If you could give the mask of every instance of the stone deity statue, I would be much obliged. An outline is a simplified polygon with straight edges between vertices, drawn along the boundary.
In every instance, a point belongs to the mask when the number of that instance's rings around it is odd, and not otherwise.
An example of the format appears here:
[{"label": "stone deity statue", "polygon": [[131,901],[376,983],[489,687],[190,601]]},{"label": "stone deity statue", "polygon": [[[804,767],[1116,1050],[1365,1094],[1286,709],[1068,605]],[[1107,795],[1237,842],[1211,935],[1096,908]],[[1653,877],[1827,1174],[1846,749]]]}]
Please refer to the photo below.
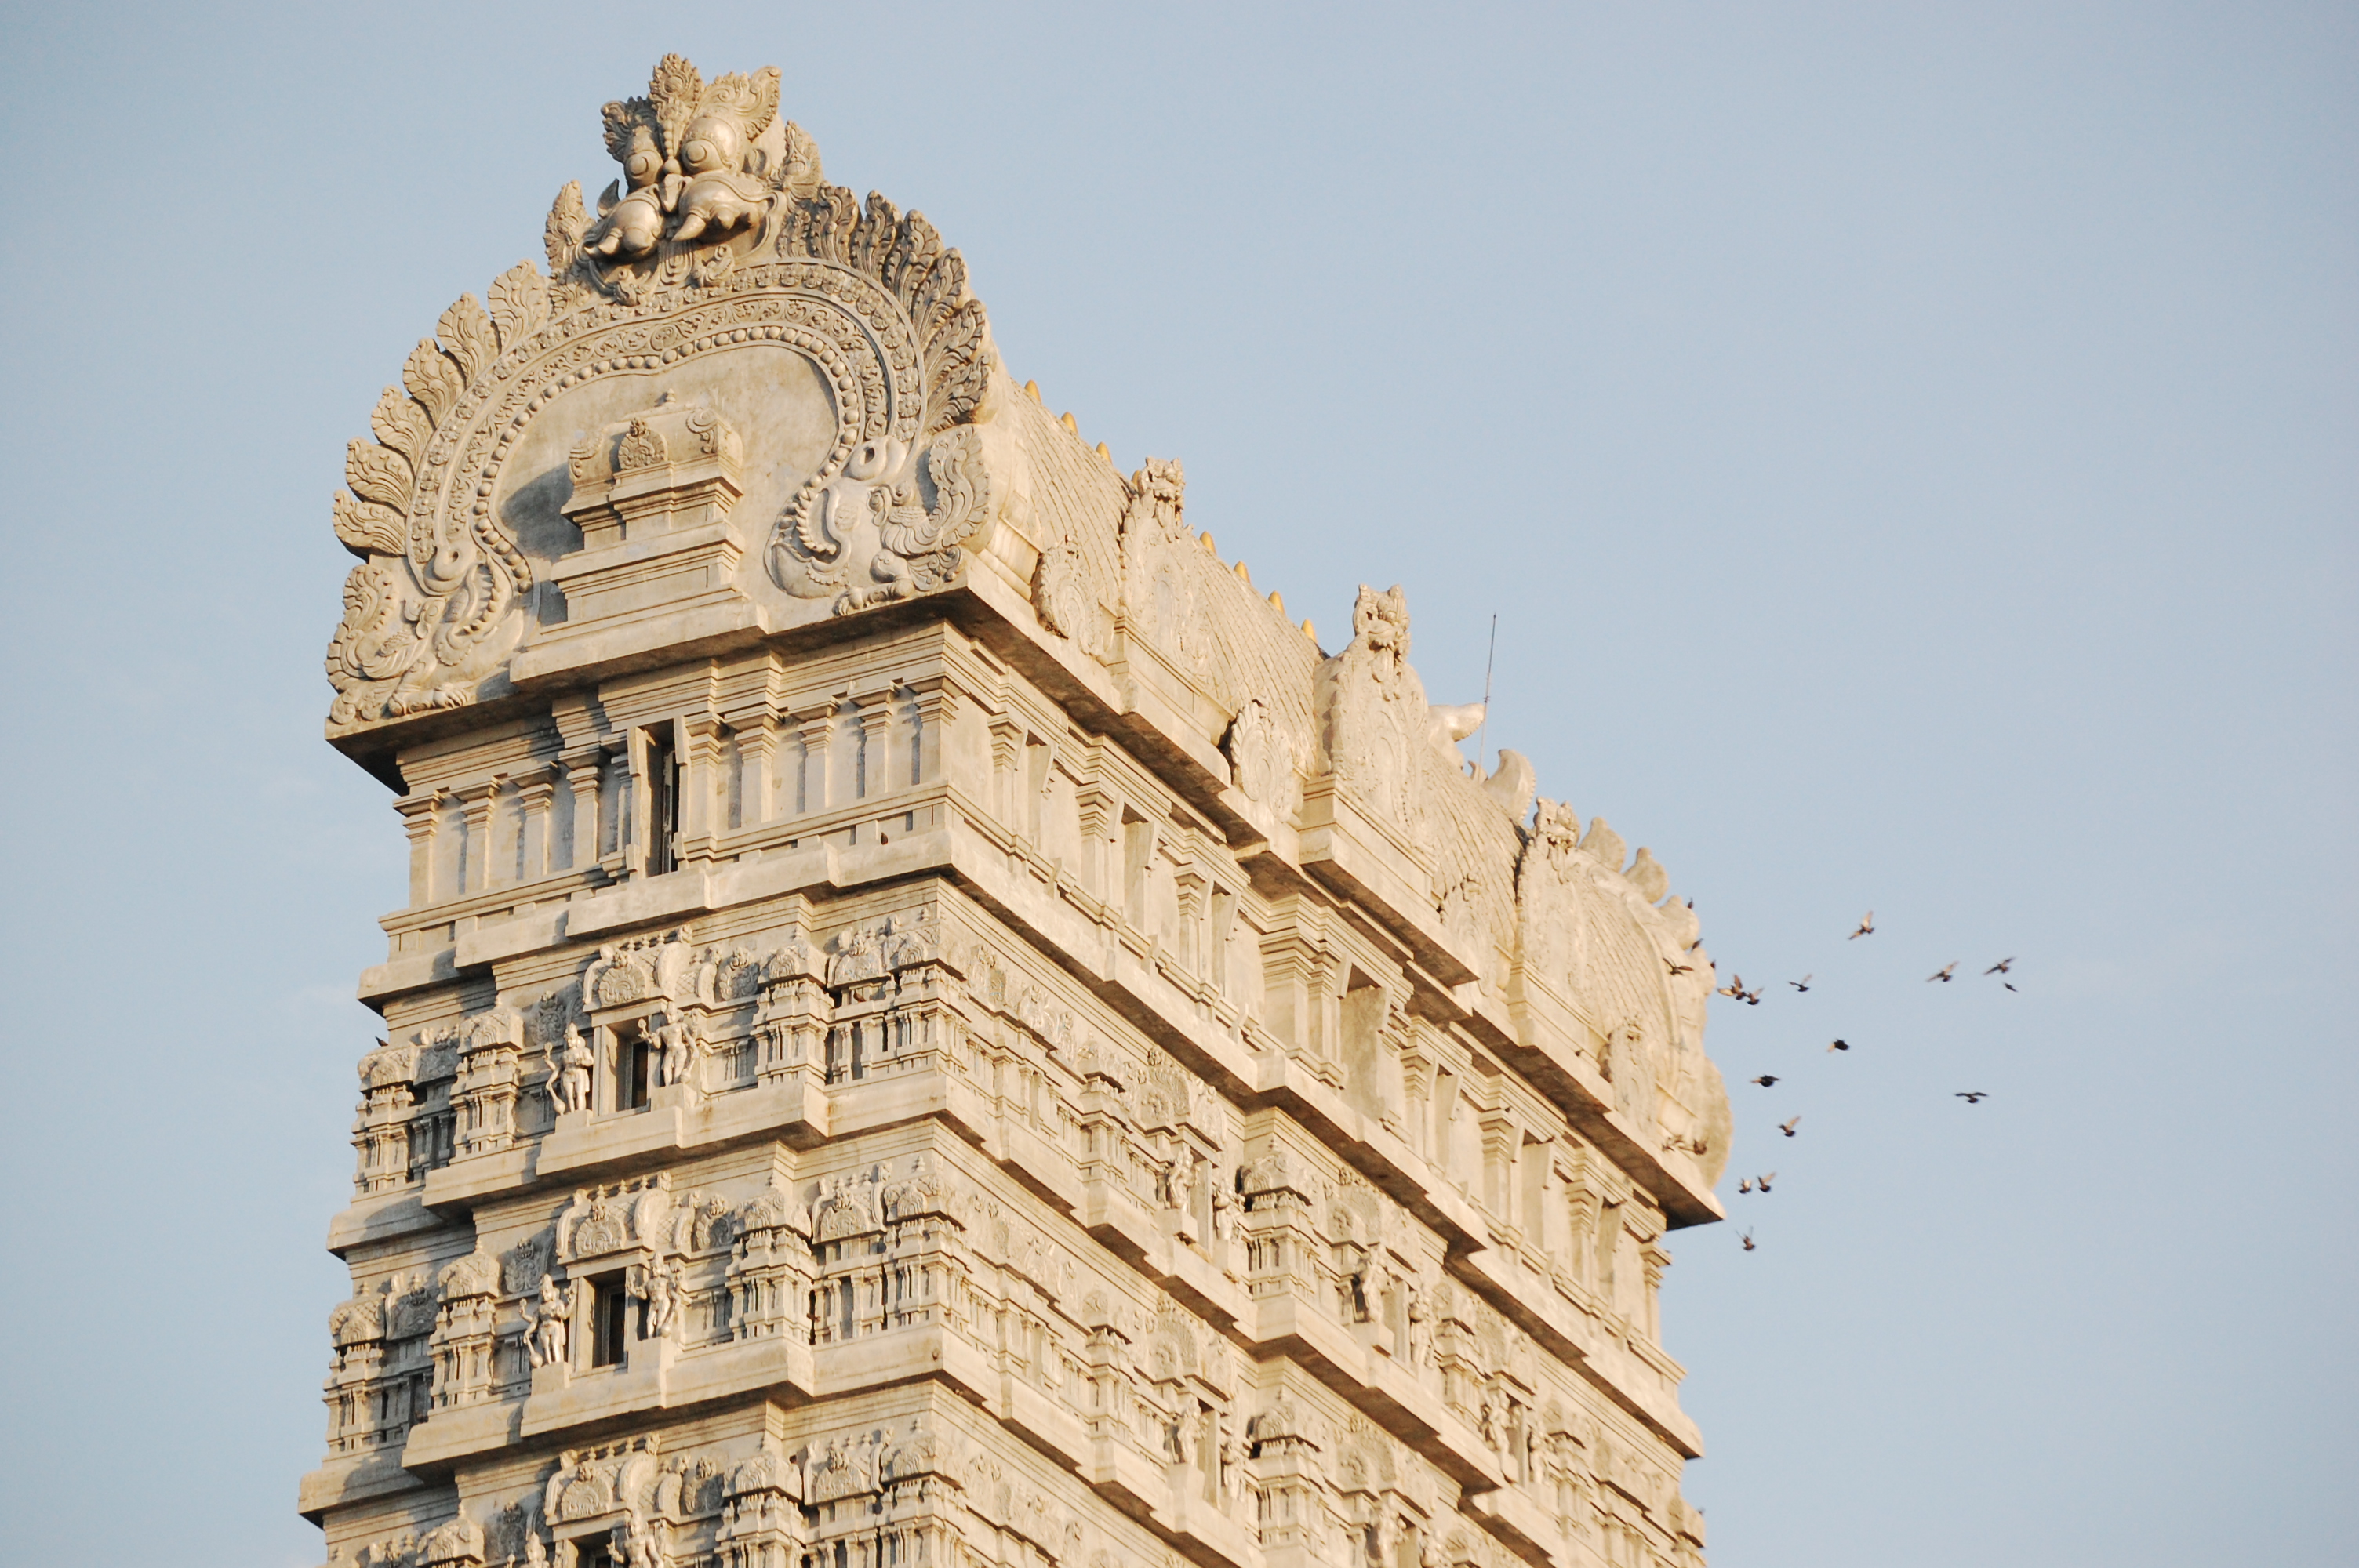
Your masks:
[{"label": "stone deity statue", "polygon": [[569,1021],[564,1028],[561,1044],[556,1053],[552,1080],[552,1098],[560,1113],[584,1111],[590,1108],[592,1067],[595,1059],[576,1025]]}]

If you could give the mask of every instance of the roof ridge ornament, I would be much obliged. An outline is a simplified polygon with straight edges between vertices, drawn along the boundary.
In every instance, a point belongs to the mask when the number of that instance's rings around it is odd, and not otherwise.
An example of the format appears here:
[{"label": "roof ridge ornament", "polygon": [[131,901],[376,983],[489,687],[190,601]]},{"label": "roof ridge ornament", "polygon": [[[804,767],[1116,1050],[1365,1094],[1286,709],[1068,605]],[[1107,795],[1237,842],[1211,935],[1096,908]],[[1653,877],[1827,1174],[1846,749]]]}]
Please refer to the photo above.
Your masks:
[{"label": "roof ridge ornament", "polygon": [[615,376],[645,375],[747,343],[780,344],[804,356],[827,384],[838,415],[838,437],[816,470],[748,524],[748,550],[788,599],[830,600],[837,614],[939,589],[958,579],[995,517],[1024,494],[1015,438],[988,430],[1004,379],[983,304],[968,291],[965,262],[919,213],[824,182],[816,145],[779,114],[777,69],[705,80],[684,58],[666,55],[644,95],[604,106],[604,141],[624,169],[590,215],[577,181],[560,189],[544,227],[549,275],[525,261],[449,308],[372,415],[374,439],[352,442],[332,516],[337,538],[361,560],[344,584],[344,618],[328,649],[332,735],[346,737],[397,719],[509,694],[536,654],[527,645],[556,608],[559,546],[518,530],[503,475],[536,415],[573,388]]}]

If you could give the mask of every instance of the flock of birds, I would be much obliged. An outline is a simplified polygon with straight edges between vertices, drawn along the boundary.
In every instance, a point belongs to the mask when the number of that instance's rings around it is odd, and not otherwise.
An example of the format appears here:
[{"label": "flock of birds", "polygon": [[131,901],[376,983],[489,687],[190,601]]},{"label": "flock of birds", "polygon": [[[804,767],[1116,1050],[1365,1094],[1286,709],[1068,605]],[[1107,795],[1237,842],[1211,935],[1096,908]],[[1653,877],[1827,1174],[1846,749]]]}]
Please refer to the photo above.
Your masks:
[{"label": "flock of birds", "polygon": [[[1762,1001],[1763,987],[1747,988],[1741,974],[1732,973],[1727,983],[1717,988],[1714,993],[1756,1007]],[[1769,1194],[1778,1173],[1774,1172],[1740,1178],[1739,1195]],[[2017,958],[2011,956],[1998,960],[1982,971],[1983,978],[1998,977],[2006,991],[2017,992],[2017,986],[2007,978]],[[1961,962],[1952,960],[1926,978],[1926,983],[1953,983]],[[1875,934],[1874,911],[1869,911],[1846,940],[1854,940]],[[1952,1095],[1972,1107],[1991,1097],[1984,1090],[1960,1090]],[[1777,1129],[1785,1138],[1797,1138],[1801,1116],[1798,1114],[1777,1125]],[[1810,992],[1816,975],[1807,972],[1800,979],[1785,982],[1799,994]],[[1766,1072],[1746,1081],[1765,1088],[1772,1087],[1781,1081],[1780,1076]],[[1758,1249],[1750,1227],[1739,1237],[1745,1252]],[[1853,1047],[1846,1040],[1837,1036],[1826,1048],[1829,1053],[1849,1052]],[[1692,972],[1693,965],[1667,960],[1672,975]]]}]

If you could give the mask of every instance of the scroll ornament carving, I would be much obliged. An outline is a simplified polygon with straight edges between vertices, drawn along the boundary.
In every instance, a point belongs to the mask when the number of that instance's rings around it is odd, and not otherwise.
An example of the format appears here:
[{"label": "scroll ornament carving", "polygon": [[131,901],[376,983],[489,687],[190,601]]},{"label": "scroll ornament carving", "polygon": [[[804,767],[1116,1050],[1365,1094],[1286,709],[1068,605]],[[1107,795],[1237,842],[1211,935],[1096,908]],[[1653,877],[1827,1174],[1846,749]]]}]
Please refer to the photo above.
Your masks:
[{"label": "scroll ornament carving", "polygon": [[917,965],[939,961],[942,948],[940,927],[924,910],[864,921],[844,930],[834,938],[827,962],[826,985],[839,987],[878,979]]},{"label": "scroll ornament carving", "polygon": [[1053,635],[1071,641],[1084,653],[1099,656],[1103,651],[1096,599],[1080,551],[1069,539],[1053,544],[1040,553],[1032,587],[1034,611],[1043,628]]},{"label": "scroll ornament carving", "polygon": [[479,1246],[477,1250],[450,1263],[441,1270],[438,1279],[440,1298],[446,1303],[462,1299],[492,1295],[497,1292],[501,1279],[500,1260]]},{"label": "scroll ornament carving", "polygon": [[419,1560],[429,1568],[477,1568],[484,1562],[484,1536],[481,1526],[462,1516],[444,1522],[428,1532],[419,1544]]},{"label": "scroll ornament carving", "polygon": [[1297,748],[1272,708],[1259,697],[1252,697],[1237,711],[1224,745],[1237,788],[1248,798],[1271,808],[1282,817],[1290,817],[1297,801],[1299,758]]},{"label": "scroll ornament carving", "polygon": [[735,1224],[739,1232],[752,1237],[786,1228],[808,1236],[813,1224],[810,1209],[774,1175],[771,1183],[739,1212]]},{"label": "scroll ornament carving", "polygon": [[[704,80],[686,60],[669,55],[656,69],[647,95],[606,106],[605,140],[625,170],[592,219],[574,183],[561,190],[544,228],[549,275],[523,261],[495,281],[484,302],[463,295],[415,351],[371,418],[374,440],[353,441],[332,514],[337,538],[360,559],[344,585],[344,616],[327,651],[332,730],[342,731],[503,694],[507,660],[527,635],[538,572],[494,504],[504,466],[529,419],[562,391],[602,377],[652,371],[695,355],[751,342],[778,343],[806,357],[828,384],[839,421],[831,451],[771,522],[765,559],[780,588],[847,611],[947,585],[962,570],[965,549],[1019,491],[1020,454],[991,424],[1004,380],[984,308],[968,291],[965,264],[921,215],[822,182],[817,149],[798,128],[777,118],[777,72]],[[625,431],[634,458],[653,456],[651,443]]]},{"label": "scroll ornament carving", "polygon": [[556,1223],[560,1257],[568,1261],[605,1256],[635,1246],[656,1251],[669,1245],[675,1233],[678,1214],[669,1189],[669,1173],[658,1173],[655,1176],[615,1186],[603,1185],[577,1192]]},{"label": "scroll ornament carving", "polygon": [[664,934],[602,946],[582,977],[582,991],[588,1005],[594,1009],[619,1007],[655,998],[671,998],[678,995],[697,958],[685,927]]},{"label": "scroll ornament carving", "polygon": [[1408,661],[1409,621],[1405,596],[1397,586],[1381,594],[1363,584],[1354,601],[1353,643],[1318,666],[1314,687],[1321,764],[1380,821],[1415,844],[1425,838],[1424,750],[1430,742],[1431,719],[1421,682]]},{"label": "scroll ornament carving", "polygon": [[1161,649],[1179,667],[1202,679],[1212,675],[1214,663],[1200,578],[1206,557],[1184,522],[1185,474],[1180,460],[1147,458],[1128,481],[1128,499],[1119,524],[1124,574],[1124,606],[1129,627]]},{"label": "scroll ornament carving", "polygon": [[551,1523],[562,1523],[621,1510],[644,1519],[652,1510],[660,1473],[658,1440],[650,1436],[582,1453],[569,1451],[560,1454],[559,1466],[544,1487],[543,1514]]}]

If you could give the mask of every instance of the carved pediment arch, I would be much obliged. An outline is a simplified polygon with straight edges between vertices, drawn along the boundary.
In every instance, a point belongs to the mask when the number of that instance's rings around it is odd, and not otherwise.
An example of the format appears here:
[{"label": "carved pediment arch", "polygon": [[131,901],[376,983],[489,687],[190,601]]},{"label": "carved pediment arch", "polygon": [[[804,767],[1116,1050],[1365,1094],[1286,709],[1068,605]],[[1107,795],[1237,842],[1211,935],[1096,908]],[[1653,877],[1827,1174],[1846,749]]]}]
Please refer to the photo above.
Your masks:
[{"label": "carved pediment arch", "polygon": [[777,71],[705,81],[674,55],[659,63],[647,96],[607,106],[606,142],[625,170],[592,220],[575,185],[562,190],[545,227],[549,275],[524,261],[495,280],[484,301],[464,295],[419,345],[347,456],[347,487],[332,505],[336,536],[362,560],[346,580],[344,618],[328,650],[332,733],[350,733],[421,712],[499,697],[512,688],[511,659],[563,623],[548,587],[574,538],[559,508],[575,481],[571,455],[582,433],[624,421],[602,455],[607,479],[679,437],[648,415],[663,392],[698,408],[742,450],[753,549],[730,585],[766,630],[931,590],[956,579],[969,547],[1024,487],[1016,441],[990,428],[1006,384],[983,306],[968,290],[965,263],[919,214],[824,183],[810,138],[776,116]]}]

